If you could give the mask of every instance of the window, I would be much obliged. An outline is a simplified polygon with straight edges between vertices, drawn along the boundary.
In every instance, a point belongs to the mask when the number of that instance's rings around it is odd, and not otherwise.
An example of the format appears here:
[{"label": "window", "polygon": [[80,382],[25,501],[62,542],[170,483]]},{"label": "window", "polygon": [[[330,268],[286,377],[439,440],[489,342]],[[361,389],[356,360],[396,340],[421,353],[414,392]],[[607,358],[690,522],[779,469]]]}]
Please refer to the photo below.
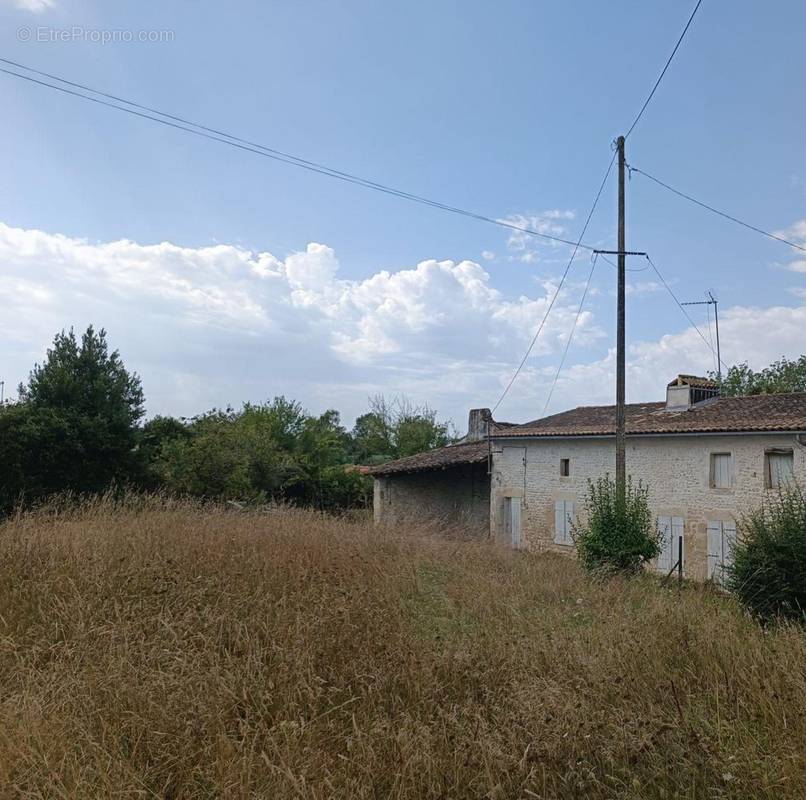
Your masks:
[{"label": "window", "polygon": [[521,497],[504,497],[504,524],[505,532],[511,542],[511,546],[515,549],[519,549],[522,545],[521,532]]},{"label": "window", "polygon": [[736,541],[736,526],[734,521],[709,521],[707,525],[707,578],[717,583],[724,583],[726,568],[733,564],[733,551]]},{"label": "window", "polygon": [[765,484],[767,488],[776,489],[786,485],[794,479],[793,461],[793,450],[768,450],[765,454]]},{"label": "window", "polygon": [[657,570],[668,574],[676,564],[681,556],[680,550],[684,529],[684,521],[682,517],[660,516],[658,520],[658,529],[661,539],[661,551],[657,560]]},{"label": "window", "polygon": [[573,510],[573,502],[566,500],[557,500],[555,503],[555,531],[554,542],[558,544],[569,545],[573,544],[572,532]]},{"label": "window", "polygon": [[564,477],[568,477],[570,474],[570,458],[561,458],[560,461],[560,476]]},{"label": "window", "polygon": [[732,487],[731,467],[732,457],[730,453],[715,453],[711,454],[710,473],[710,488],[725,489]]}]

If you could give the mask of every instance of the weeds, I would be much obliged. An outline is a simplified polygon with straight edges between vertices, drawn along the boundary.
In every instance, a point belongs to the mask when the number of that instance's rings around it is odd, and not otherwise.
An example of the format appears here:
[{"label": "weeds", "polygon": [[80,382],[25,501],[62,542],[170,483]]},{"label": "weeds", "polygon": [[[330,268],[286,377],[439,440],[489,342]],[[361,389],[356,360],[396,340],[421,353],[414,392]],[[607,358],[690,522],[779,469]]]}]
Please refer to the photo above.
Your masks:
[{"label": "weeds", "polygon": [[420,526],[378,531],[369,524],[284,509],[260,514],[141,499],[133,506],[108,501],[20,516],[0,525],[0,796],[12,798],[656,798],[799,798],[806,795],[806,633],[786,625],[766,633],[730,602],[702,588],[665,593],[650,578],[591,583],[568,558],[511,553],[486,543],[439,539]]}]

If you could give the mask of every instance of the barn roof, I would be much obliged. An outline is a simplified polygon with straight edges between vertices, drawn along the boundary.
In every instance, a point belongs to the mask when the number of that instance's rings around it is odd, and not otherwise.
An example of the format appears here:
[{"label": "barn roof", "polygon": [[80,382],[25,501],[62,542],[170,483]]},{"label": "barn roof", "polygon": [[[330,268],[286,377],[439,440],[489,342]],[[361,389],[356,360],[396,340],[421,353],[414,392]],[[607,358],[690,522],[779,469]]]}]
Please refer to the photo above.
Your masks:
[{"label": "barn roof", "polygon": [[489,446],[486,440],[467,443],[459,443],[435,449],[368,468],[366,472],[376,476],[443,469],[464,465],[484,462],[488,458]]}]

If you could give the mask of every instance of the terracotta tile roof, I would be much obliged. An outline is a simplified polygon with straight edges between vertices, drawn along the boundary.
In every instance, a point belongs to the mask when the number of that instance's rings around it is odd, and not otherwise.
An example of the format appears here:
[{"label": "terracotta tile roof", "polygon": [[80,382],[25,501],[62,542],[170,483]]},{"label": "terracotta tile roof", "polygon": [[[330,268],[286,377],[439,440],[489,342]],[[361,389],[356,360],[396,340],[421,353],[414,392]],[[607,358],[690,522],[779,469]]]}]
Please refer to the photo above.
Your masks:
[{"label": "terracotta tile roof", "polygon": [[714,380],[707,378],[685,374],[680,374],[668,384],[669,387],[687,385],[693,388],[700,388],[715,389],[718,387],[718,383]]},{"label": "terracotta tile roof", "polygon": [[[729,432],[806,431],[806,392],[795,393],[713,398],[694,405],[689,409],[666,412],[664,402],[628,404],[626,408],[626,429],[628,435],[655,434]],[[578,408],[498,431],[493,435],[497,438],[528,436],[572,436],[615,435],[615,406],[593,406]]]},{"label": "terracotta tile roof", "polygon": [[468,464],[481,463],[488,458],[488,444],[487,439],[469,443],[459,443],[421,453],[368,468],[367,472],[375,476],[442,469]]}]

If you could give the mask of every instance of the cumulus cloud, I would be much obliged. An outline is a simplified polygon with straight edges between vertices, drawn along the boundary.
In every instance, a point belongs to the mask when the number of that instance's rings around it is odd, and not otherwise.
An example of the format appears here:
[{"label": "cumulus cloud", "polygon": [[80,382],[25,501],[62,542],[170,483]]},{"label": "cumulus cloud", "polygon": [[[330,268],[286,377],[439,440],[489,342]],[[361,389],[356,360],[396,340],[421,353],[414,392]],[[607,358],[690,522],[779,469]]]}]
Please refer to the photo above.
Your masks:
[{"label": "cumulus cloud", "polygon": [[[738,306],[720,311],[720,334],[722,345],[722,360],[729,365],[744,361],[757,370],[783,355],[794,357],[803,353],[803,332],[806,328],[806,306],[794,307],[778,306],[763,308],[748,306]],[[688,327],[680,332],[663,336],[659,340],[634,343],[627,348],[627,385],[628,403],[663,399],[665,384],[679,373],[704,374],[717,368],[713,353],[694,328]],[[554,394],[549,412],[554,412],[578,405],[612,404],[614,395],[615,369],[615,349],[610,349],[605,357],[592,362],[575,364],[564,369]],[[553,369],[531,370],[525,378],[536,395],[545,397],[547,390],[546,381],[553,376]],[[700,328],[706,338],[708,332]]]},{"label": "cumulus cloud", "polygon": [[[526,349],[557,287],[552,279],[536,284],[533,296],[506,294],[482,265],[472,261],[427,260],[398,271],[380,270],[361,279],[346,279],[335,251],[319,242],[283,257],[229,245],[183,247],[167,242],[145,245],[130,241],[96,242],[0,224],[0,293],[8,300],[0,317],[4,357],[1,376],[8,392],[42,356],[56,331],[69,327],[103,326],[129,366],[142,375],[150,413],[194,414],[211,407],[260,400],[282,393],[300,400],[314,412],[336,406],[348,421],[365,409],[368,395],[407,393],[416,402],[428,401],[462,428],[468,407],[493,405]],[[806,301],[798,306],[719,308],[723,359],[728,363],[746,360],[756,369],[783,355],[800,356],[806,324]],[[632,342],[628,354],[628,398],[632,401],[660,399],[666,382],[678,372],[702,373],[714,367],[711,352],[693,328],[682,328],[655,341]],[[522,422],[540,415],[583,288],[572,283],[562,292],[522,374],[496,416]],[[549,412],[584,404],[613,402],[614,353],[574,365],[575,355],[605,345],[604,335],[592,311],[581,313],[570,357],[556,388]],[[806,300],[800,287],[790,296]]]},{"label": "cumulus cloud", "polygon": [[[367,395],[377,391],[407,392],[416,399],[434,402],[448,394],[462,394],[461,408],[497,391],[499,381],[521,354],[544,314],[555,287],[546,282],[535,297],[509,297],[496,288],[484,268],[473,261],[427,260],[398,272],[379,271],[361,280],[343,279],[335,251],[317,242],[284,258],[227,245],[188,248],[166,242],[147,245],[125,240],[100,243],[0,224],[0,292],[15,299],[0,316],[0,332],[6,344],[7,386],[22,378],[58,329],[92,323],[106,327],[128,363],[142,374],[151,412],[193,413],[207,407],[286,392],[315,407],[337,405],[349,415],[360,412]],[[559,348],[576,312],[571,294],[566,305],[561,295],[535,353],[548,355]],[[584,345],[603,336],[590,313],[582,313],[575,340]]]}]

